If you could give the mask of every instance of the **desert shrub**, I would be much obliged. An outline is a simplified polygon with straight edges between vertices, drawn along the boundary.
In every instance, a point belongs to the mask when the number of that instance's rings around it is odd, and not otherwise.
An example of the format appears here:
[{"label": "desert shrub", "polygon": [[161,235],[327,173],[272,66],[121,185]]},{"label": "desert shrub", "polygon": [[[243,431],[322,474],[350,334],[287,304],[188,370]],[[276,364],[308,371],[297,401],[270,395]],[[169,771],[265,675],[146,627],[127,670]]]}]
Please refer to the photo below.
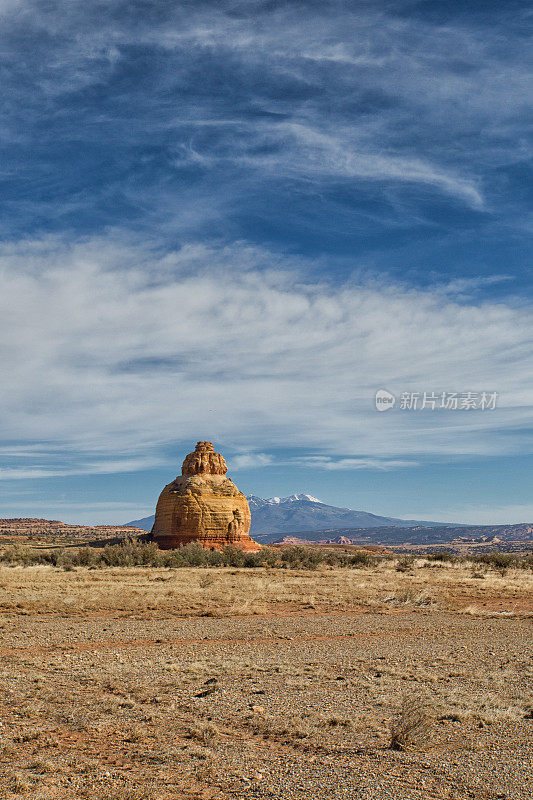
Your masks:
[{"label": "desert shrub", "polygon": [[26,779],[23,774],[19,773],[14,773],[6,775],[7,781],[7,786],[9,790],[15,794],[19,795],[27,792],[31,789],[31,785]]},{"label": "desert shrub", "polygon": [[37,551],[16,546],[8,548],[1,553],[0,560],[11,565],[16,565],[27,566],[39,564],[49,564],[55,566],[62,565],[65,558],[65,549]]},{"label": "desert shrub", "polygon": [[478,554],[469,558],[474,564],[499,571],[503,575],[510,568],[529,570],[533,569],[533,553],[515,554],[496,551],[491,551],[493,552]]},{"label": "desert shrub", "polygon": [[214,550],[210,550],[207,554],[207,560],[206,562],[208,566],[216,567],[217,566],[224,566],[224,558],[223,554],[219,551]]},{"label": "desert shrub", "polygon": [[11,564],[32,565],[49,565],[69,569],[80,566],[91,567],[116,566],[166,566],[167,554],[160,551],[155,543],[126,540],[122,543],[106,546],[102,548],[92,547],[73,547],[44,550],[35,550],[20,548],[9,548],[0,553],[0,560]]},{"label": "desert shrub", "polygon": [[474,557],[474,561],[487,565],[504,575],[509,567],[519,566],[520,561],[512,554],[494,551],[494,552],[480,554]]},{"label": "desert shrub", "polygon": [[126,542],[119,545],[106,545],[101,553],[101,558],[104,565],[111,566],[135,566],[135,552],[134,547],[130,542]]},{"label": "desert shrub", "polygon": [[361,550],[354,553],[344,555],[341,562],[339,562],[338,566],[344,566],[352,568],[360,568],[375,567],[382,557],[378,557],[377,555]]},{"label": "desert shrub", "polygon": [[345,568],[355,568],[373,566],[380,560],[373,555],[363,551],[351,553],[339,553],[303,546],[293,546],[280,549],[265,546],[257,553],[247,553],[234,546],[227,546],[222,551],[206,550],[197,543],[191,543],[174,550],[160,550],[156,543],[141,538],[126,539],[118,543],[101,546],[72,546],[42,550],[37,550],[16,545],[0,550],[0,562],[15,566],[47,565],[69,570],[80,566],[92,569],[110,567],[135,567],[139,566],[167,568],[202,567],[217,567],[224,566],[241,568],[278,567],[289,569],[315,569],[321,564]]},{"label": "desert shrub", "polygon": [[28,556],[31,551],[27,551],[15,545],[9,547],[2,551],[1,558],[3,562],[12,565],[30,563],[28,560]]},{"label": "desert shrub", "polygon": [[348,556],[348,565],[355,568],[360,567],[368,567],[373,566],[377,563],[377,559],[372,554],[362,551],[360,551]]},{"label": "desert shrub", "polygon": [[486,575],[486,571],[483,569],[475,568],[470,572],[470,577],[476,579],[485,579]]},{"label": "desert shrub", "polygon": [[279,553],[274,550],[273,548],[263,547],[260,554],[262,562],[264,566],[273,567],[279,564]]},{"label": "desert shrub", "polygon": [[99,559],[99,555],[97,551],[93,548],[86,546],[78,549],[76,553],[76,561],[77,565],[82,566],[95,566]]},{"label": "desert shrub", "polygon": [[409,589],[399,592],[392,593],[383,598],[383,602],[399,605],[408,604],[419,606],[429,606],[433,605],[433,598],[431,594],[425,590],[418,592],[410,587]]},{"label": "desert shrub", "polygon": [[364,551],[357,551],[354,553],[343,553],[339,552],[323,551],[321,555],[322,557],[322,562],[330,566],[337,567],[364,568],[365,567],[374,566],[377,562],[376,557],[369,553]]},{"label": "desert shrub", "polygon": [[178,551],[173,551],[178,553],[184,561],[183,566],[201,566],[207,563],[208,556],[208,552],[197,543],[190,543],[181,547],[180,547]]},{"label": "desert shrub", "polygon": [[521,563],[520,566],[524,569],[528,569],[533,570],[533,553],[529,553],[521,559]]},{"label": "desert shrub", "polygon": [[426,557],[428,561],[445,562],[452,563],[459,560],[458,557],[449,551],[445,550],[441,550],[433,553],[428,554]]},{"label": "desert shrub", "polygon": [[286,568],[315,569],[323,560],[323,554],[316,550],[299,546],[295,546],[282,550],[280,556],[281,562],[281,566]]},{"label": "desert shrub", "polygon": [[414,566],[415,560],[413,556],[408,555],[399,559],[396,566],[396,571],[401,572],[407,572],[412,570]]},{"label": "desert shrub", "polygon": [[169,568],[179,568],[187,566],[186,561],[182,554],[180,550],[170,550],[166,551],[162,551],[161,556],[161,566]]},{"label": "desert shrub", "polygon": [[147,543],[137,544],[134,552],[135,552],[136,561],[138,565],[153,565],[158,566],[161,562],[161,558],[162,554],[155,542],[145,542]]},{"label": "desert shrub", "polygon": [[198,721],[196,725],[189,727],[189,728],[186,734],[187,738],[193,739],[199,742],[205,746],[211,745],[219,735],[219,729],[212,723]]},{"label": "desert shrub", "polygon": [[264,560],[260,551],[256,553],[245,553],[244,564],[245,567],[252,568],[262,567]]},{"label": "desert shrub", "polygon": [[246,555],[243,550],[232,545],[223,547],[222,553],[224,566],[241,567],[246,566]]},{"label": "desert shrub", "polygon": [[344,728],[349,728],[353,727],[353,723],[351,719],[345,717],[335,716],[326,716],[321,719],[319,723],[318,723],[320,727],[328,727],[333,728],[337,727]]},{"label": "desert shrub", "polygon": [[404,751],[409,744],[413,744],[423,735],[429,733],[433,726],[433,718],[427,702],[424,698],[403,695],[398,711],[390,725],[390,749]]}]

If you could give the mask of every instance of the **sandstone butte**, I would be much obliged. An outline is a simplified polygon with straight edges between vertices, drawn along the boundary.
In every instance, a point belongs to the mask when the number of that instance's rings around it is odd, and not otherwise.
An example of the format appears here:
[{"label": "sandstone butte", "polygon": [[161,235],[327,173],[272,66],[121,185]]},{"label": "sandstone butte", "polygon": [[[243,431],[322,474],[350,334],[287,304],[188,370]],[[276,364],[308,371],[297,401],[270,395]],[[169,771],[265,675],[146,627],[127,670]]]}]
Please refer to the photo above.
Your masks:
[{"label": "sandstone butte", "polygon": [[262,547],[249,537],[251,514],[246,498],[226,475],[227,469],[224,457],[215,452],[212,442],[199,441],[194,452],[187,455],[182,466],[182,474],[164,488],[157,503],[152,536],[161,549],[173,549],[194,542],[207,549],[218,550],[229,544],[250,552],[258,552]]}]

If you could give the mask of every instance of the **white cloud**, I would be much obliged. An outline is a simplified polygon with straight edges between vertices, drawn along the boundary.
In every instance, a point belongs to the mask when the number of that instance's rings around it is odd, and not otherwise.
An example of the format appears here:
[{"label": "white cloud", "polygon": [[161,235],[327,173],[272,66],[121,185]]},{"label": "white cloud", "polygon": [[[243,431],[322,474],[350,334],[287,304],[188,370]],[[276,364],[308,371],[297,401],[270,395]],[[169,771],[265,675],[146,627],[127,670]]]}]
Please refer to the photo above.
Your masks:
[{"label": "white cloud", "polygon": [[[235,463],[242,464],[253,450],[267,454],[280,447],[301,448],[321,458],[325,469],[341,468],[329,457],[355,459],[352,468],[365,458],[385,463],[431,457],[525,452],[532,447],[525,433],[533,418],[531,315],[521,304],[457,302],[438,289],[416,290],[383,283],[338,286],[302,280],[298,262],[242,245],[218,250],[195,245],[164,256],[120,237],[67,244],[55,239],[4,246],[0,250],[0,324],[4,381],[1,403],[0,429],[3,440],[86,452],[83,469],[98,469],[99,458],[107,453],[108,469],[142,468],[135,458],[157,458],[159,446],[210,438],[240,454]],[[392,391],[499,391],[499,407],[493,412],[375,412],[374,391],[383,386]]]},{"label": "white cloud", "polygon": [[292,459],[287,463],[297,466],[309,467],[315,469],[323,469],[329,471],[367,469],[372,469],[385,470],[417,466],[417,462],[413,460],[389,459],[365,458],[343,458],[337,459],[324,456],[311,456],[303,458],[296,458]]},{"label": "white cloud", "polygon": [[335,133],[323,133],[313,128],[300,124],[293,124],[288,127],[288,132],[295,140],[293,151],[287,160],[292,169],[310,175],[317,174],[350,178],[374,179],[428,184],[457,197],[477,208],[483,206],[483,199],[474,181],[433,165],[426,160],[412,156],[404,156],[371,149],[366,142],[361,142],[361,130],[347,128],[343,131],[336,130]]},{"label": "white cloud", "polygon": [[76,475],[117,474],[140,471],[153,468],[165,463],[160,459],[148,457],[140,457],[127,459],[105,460],[96,463],[87,461],[81,465],[70,465],[59,468],[47,465],[39,467],[0,467],[0,481],[27,480],[72,476]]},{"label": "white cloud", "polygon": [[307,467],[316,470],[336,471],[341,470],[373,469],[384,470],[417,466],[418,462],[411,460],[367,458],[334,458],[326,456],[313,456],[282,458],[275,459],[272,455],[265,453],[251,453],[236,455],[228,461],[229,468],[234,470],[255,468],[269,466]]},{"label": "white cloud", "polygon": [[275,463],[273,458],[271,455],[264,453],[246,453],[233,456],[232,458],[228,460],[228,466],[230,470],[236,470],[265,467]]},{"label": "white cloud", "polygon": [[[326,131],[320,129],[315,119],[314,124],[307,122],[240,124],[237,132],[226,132],[223,153],[201,152],[191,146],[179,155],[190,161],[210,166],[223,162],[231,162],[276,176],[283,175],[295,179],[304,175],[308,180],[345,179],[377,180],[386,182],[417,183],[433,187],[475,208],[483,207],[483,198],[476,180],[432,163],[428,158],[401,155],[384,149],[380,151],[364,140],[365,125],[359,124],[340,128],[337,122],[334,131],[326,124]],[[257,153],[258,144],[276,146],[275,151],[268,154]]]}]

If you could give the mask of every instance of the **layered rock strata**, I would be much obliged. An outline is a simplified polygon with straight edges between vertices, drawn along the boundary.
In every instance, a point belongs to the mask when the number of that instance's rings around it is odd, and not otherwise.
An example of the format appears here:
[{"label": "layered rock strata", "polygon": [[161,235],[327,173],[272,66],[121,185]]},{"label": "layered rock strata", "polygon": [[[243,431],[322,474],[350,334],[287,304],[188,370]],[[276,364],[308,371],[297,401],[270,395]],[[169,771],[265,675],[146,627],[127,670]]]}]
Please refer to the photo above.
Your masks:
[{"label": "layered rock strata", "polygon": [[195,541],[207,549],[219,550],[230,544],[250,552],[260,551],[260,545],[249,537],[251,517],[247,499],[226,475],[227,469],[224,458],[215,452],[211,442],[202,441],[197,443],[195,451],[186,456],[182,466],[182,474],[164,488],[158,500],[152,536],[161,549],[173,549]]}]

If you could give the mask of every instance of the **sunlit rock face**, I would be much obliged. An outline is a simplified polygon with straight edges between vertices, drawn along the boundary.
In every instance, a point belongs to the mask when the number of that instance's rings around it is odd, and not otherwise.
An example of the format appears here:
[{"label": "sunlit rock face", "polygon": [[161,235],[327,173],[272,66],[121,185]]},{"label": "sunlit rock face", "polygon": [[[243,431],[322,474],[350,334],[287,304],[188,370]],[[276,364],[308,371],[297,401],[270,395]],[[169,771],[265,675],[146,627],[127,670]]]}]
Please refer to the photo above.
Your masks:
[{"label": "sunlit rock face", "polygon": [[226,475],[227,469],[224,458],[215,452],[211,442],[202,441],[197,443],[195,451],[186,456],[182,466],[182,474],[164,488],[158,500],[152,534],[159,547],[163,549],[173,549],[192,542],[198,542],[202,547],[218,550],[227,545],[233,545],[250,552],[259,551],[261,546],[249,537],[251,514],[246,498]]}]

